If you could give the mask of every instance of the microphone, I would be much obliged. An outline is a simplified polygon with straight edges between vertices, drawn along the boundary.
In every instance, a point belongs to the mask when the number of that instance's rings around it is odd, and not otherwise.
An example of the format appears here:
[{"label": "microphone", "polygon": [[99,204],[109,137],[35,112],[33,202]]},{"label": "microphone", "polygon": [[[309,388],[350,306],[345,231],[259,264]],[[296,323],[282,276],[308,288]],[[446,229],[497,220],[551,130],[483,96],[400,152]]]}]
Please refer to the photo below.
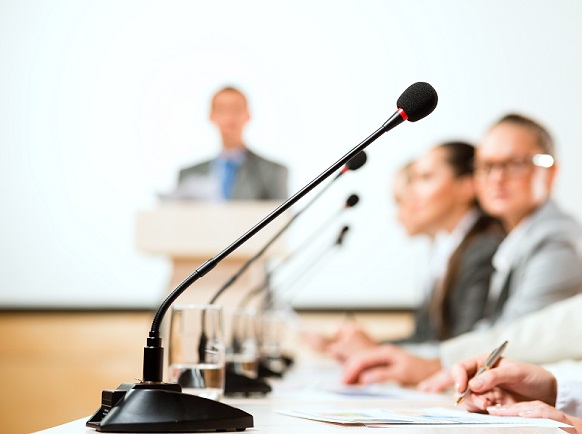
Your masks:
[{"label": "microphone", "polygon": [[162,303],[154,317],[144,349],[143,378],[139,383],[124,383],[115,390],[104,390],[102,394],[102,404],[95,414],[87,421],[86,425],[102,432],[164,432],[214,430],[243,430],[253,426],[253,416],[241,410],[222,403],[192,395],[181,393],[181,387],[176,383],[163,383],[163,351],[160,328],[166,312],[175,301],[189,286],[212,270],[219,263],[292,206],[382,135],[407,120],[415,122],[430,114],[438,103],[437,93],[429,83],[417,82],[408,87],[397,100],[397,109],[383,125],[282,204],[222,251],[204,263],[174,289]]},{"label": "microphone", "polygon": [[365,164],[367,160],[367,156],[365,152],[361,151],[360,153],[356,154],[353,158],[348,161],[344,167],[336,177],[336,179],[341,175],[346,172],[350,170],[354,171],[359,169]]},{"label": "microphone", "polygon": [[[347,226],[343,226],[334,242],[317,255],[314,260],[310,261],[308,265],[301,273],[297,273],[297,278],[292,281],[284,290],[279,292],[286,292],[291,288],[302,278],[320,262],[327,254],[331,252],[334,247],[342,247],[345,237],[348,232],[350,228],[346,225]],[[272,300],[268,300],[266,308],[270,308],[274,306],[275,302]],[[290,303],[290,300],[287,300],[287,303]],[[293,294],[297,296],[297,293]]]},{"label": "microphone", "polygon": [[[340,210],[329,218],[307,237],[306,241],[286,257],[266,274],[266,275],[262,282],[247,293],[240,302],[238,306],[240,308],[244,308],[255,296],[268,289],[268,286],[272,276],[278,269],[287,264],[301,252],[323,232],[337,216],[340,213],[344,210],[355,206],[359,201],[359,195],[353,194],[349,196],[344,205]],[[339,234],[341,235],[347,233],[347,227],[343,227],[344,231]],[[343,240],[343,238],[338,237],[339,245]]]},{"label": "microphone", "polygon": [[[214,304],[221,294],[237,280],[243,272],[247,270],[251,264],[255,262],[280,236],[284,232],[288,229],[292,221],[308,207],[306,206],[298,213],[279,231],[253,256],[220,288],[208,304]],[[344,210],[355,206],[359,200],[359,196],[352,194],[347,198],[344,207],[337,212],[340,213]],[[315,201],[313,200],[308,205],[310,205]],[[333,219],[336,215],[335,213],[332,217]],[[315,199],[318,199],[319,194]]]},{"label": "microphone", "polygon": [[344,241],[345,236],[349,229],[349,226],[344,226],[341,230],[336,241],[336,244],[340,246],[343,244],[343,239]]},{"label": "microphone", "polygon": [[346,201],[344,208],[350,208],[356,205],[359,201],[359,196],[355,194],[351,194]]}]

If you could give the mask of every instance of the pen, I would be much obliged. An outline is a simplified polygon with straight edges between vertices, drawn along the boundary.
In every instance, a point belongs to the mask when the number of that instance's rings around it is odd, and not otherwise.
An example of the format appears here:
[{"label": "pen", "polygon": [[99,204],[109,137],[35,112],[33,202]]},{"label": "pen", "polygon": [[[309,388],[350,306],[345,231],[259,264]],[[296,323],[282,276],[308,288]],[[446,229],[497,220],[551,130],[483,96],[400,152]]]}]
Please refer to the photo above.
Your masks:
[{"label": "pen", "polygon": [[[479,369],[476,373],[473,378],[481,374],[487,370],[493,367],[499,360],[509,341],[505,341],[504,343],[497,348],[491,352],[487,359],[484,363]],[[458,398],[455,405],[459,405],[464,399],[469,391],[469,387],[467,383],[467,387],[463,393]]]}]

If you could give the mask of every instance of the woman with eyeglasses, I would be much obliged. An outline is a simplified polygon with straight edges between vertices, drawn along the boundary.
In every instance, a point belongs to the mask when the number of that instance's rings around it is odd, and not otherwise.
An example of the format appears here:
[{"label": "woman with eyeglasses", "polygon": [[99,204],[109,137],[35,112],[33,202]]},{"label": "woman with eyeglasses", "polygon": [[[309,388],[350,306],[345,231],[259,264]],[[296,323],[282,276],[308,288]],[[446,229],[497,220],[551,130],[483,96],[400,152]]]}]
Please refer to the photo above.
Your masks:
[{"label": "woman with eyeglasses", "polygon": [[508,234],[493,258],[493,264],[496,270],[490,289],[486,313],[489,323],[510,321],[555,302],[572,296],[582,291],[582,261],[580,254],[582,230],[578,222],[561,210],[550,197],[557,169],[554,159],[554,145],[549,133],[535,121],[516,114],[510,114],[498,121],[488,132],[477,151],[475,165],[475,178],[478,195],[483,207],[487,212],[501,220]]},{"label": "woman with eyeglasses", "polygon": [[[401,344],[432,343],[448,339],[471,330],[477,321],[483,318],[483,311],[493,270],[491,259],[505,235],[500,222],[482,212],[476,199],[473,171],[474,170],[475,147],[465,142],[451,141],[435,146],[418,158],[396,177],[394,198],[398,206],[398,218],[410,236],[421,234],[430,237],[432,244],[424,284],[424,299],[416,313],[414,331],[410,336],[394,343]],[[341,361],[361,350],[377,346],[377,342],[371,338],[356,324],[351,322],[342,326],[334,336],[325,343],[323,350]]]},{"label": "woman with eyeglasses", "polygon": [[[574,219],[559,209],[550,196],[557,170],[552,139],[546,130],[533,120],[511,113],[493,125],[477,149],[475,164],[475,183],[480,204],[485,211],[501,221],[508,234],[493,257],[494,273],[492,277],[485,311],[486,319],[480,323],[481,329],[494,324],[508,323],[549,305],[582,292],[582,261],[579,251],[582,239],[582,228]],[[443,366],[443,357],[442,350],[448,345],[446,341],[439,346],[442,358],[428,359],[416,356],[394,345],[383,345],[353,356],[346,362],[343,379],[345,383],[364,383],[394,380],[404,384],[415,384],[438,372]],[[472,353],[482,352],[483,348],[473,348]],[[527,362],[527,352],[523,356]]]}]

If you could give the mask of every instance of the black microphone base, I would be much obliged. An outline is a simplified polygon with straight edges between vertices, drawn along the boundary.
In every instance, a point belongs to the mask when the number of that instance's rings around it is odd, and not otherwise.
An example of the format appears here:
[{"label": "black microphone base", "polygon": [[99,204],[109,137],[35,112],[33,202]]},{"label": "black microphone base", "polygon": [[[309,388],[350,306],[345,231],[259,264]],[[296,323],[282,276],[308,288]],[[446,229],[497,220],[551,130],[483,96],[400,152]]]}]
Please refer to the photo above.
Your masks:
[{"label": "black microphone base", "polygon": [[270,360],[260,359],[258,366],[258,378],[282,378],[284,372],[281,366],[282,362],[276,363],[271,362]]},{"label": "black microphone base", "polygon": [[95,429],[100,432],[185,432],[240,431],[253,427],[253,416],[243,411],[219,402],[189,394],[181,393],[181,388],[178,384],[170,383],[124,383],[115,390],[104,390],[102,394],[102,404],[100,409],[87,421],[86,426]]},{"label": "black microphone base", "polygon": [[294,363],[294,357],[290,355],[282,355],[282,360],[286,368],[287,369],[291,367]]},{"label": "black microphone base", "polygon": [[264,395],[272,391],[271,387],[263,378],[252,378],[238,373],[228,367],[225,372],[225,396],[237,396],[241,395],[245,396],[258,395]]},{"label": "black microphone base", "polygon": [[258,377],[263,378],[269,378],[273,377],[278,378],[282,378],[288,369],[293,365],[294,361],[292,357],[286,355],[282,355],[275,358],[267,357],[263,357],[259,359]]}]

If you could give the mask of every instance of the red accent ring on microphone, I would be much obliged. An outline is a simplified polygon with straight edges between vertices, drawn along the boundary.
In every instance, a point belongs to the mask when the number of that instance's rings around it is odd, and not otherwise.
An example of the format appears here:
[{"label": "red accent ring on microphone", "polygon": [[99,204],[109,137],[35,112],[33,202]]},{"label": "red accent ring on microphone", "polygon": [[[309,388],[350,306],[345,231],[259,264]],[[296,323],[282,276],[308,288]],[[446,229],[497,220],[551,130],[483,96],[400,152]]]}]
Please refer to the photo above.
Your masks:
[{"label": "red accent ring on microphone", "polygon": [[408,116],[404,110],[400,108],[397,111],[399,114],[405,121],[408,120]]}]

